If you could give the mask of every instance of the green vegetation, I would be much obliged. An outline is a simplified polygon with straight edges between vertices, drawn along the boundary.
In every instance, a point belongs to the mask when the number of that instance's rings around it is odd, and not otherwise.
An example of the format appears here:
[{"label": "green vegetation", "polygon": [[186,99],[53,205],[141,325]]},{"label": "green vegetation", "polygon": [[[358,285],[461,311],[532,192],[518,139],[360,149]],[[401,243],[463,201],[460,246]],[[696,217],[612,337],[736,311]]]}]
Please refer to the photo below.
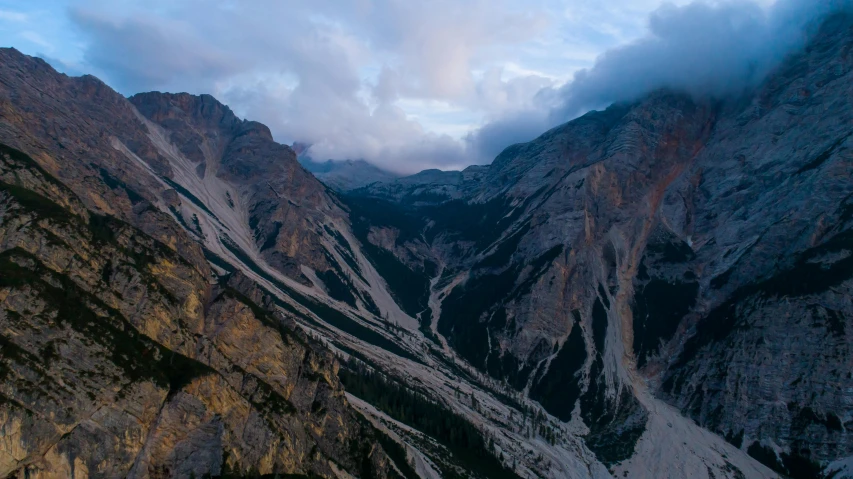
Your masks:
[{"label": "green vegetation", "polygon": [[188,231],[193,231],[185,220],[180,210],[169,204],[168,208],[176,218],[181,225]]},{"label": "green vegetation", "polygon": [[[199,478],[200,479],[320,479],[321,477],[314,474],[288,474],[284,473],[262,474],[255,472],[247,472],[243,473],[230,471],[230,467],[226,473],[225,471],[220,475],[214,476],[206,475]],[[223,469],[227,469],[224,466]]]},{"label": "green vegetation", "polygon": [[[384,431],[377,428],[365,417],[359,412],[357,412],[357,418],[365,432],[378,442],[389,458],[393,461],[396,466],[403,474],[402,479],[419,479],[420,477],[411,465],[409,464],[405,447],[387,435]],[[351,446],[353,454],[358,460],[365,461],[367,455]],[[366,473],[363,477],[371,477],[370,465],[363,462],[362,467]],[[392,478],[401,478],[393,469],[389,471]],[[362,443],[367,442],[362,440]]]},{"label": "green vegetation", "polygon": [[171,179],[164,177],[159,177],[166,183],[198,207],[204,211],[221,225],[227,229],[227,228],[211,210],[200,200],[185,188]]},{"label": "green vegetation", "polygon": [[38,176],[54,186],[72,196],[73,194],[70,189],[61,182],[47,172],[36,162],[26,154],[16,149],[10,147],[4,144],[0,144],[0,154],[4,157],[4,162],[9,169],[13,171],[23,169],[28,169],[34,172]]},{"label": "green vegetation", "polygon": [[282,225],[282,223],[274,220],[273,225],[273,229],[266,236],[263,243],[260,248],[260,251],[264,251],[271,248],[275,247]]},{"label": "green vegetation", "polygon": [[665,263],[675,264],[684,263],[695,259],[696,255],[692,248],[687,243],[672,235],[670,238],[649,243],[646,250],[646,254],[652,256],[658,261]]},{"label": "green vegetation", "polygon": [[344,302],[353,308],[357,308],[356,299],[352,292],[357,290],[332,254],[324,249],[324,255],[328,263],[332,269],[317,273],[318,278],[325,284],[327,291],[332,298],[338,301]]},{"label": "green vegetation", "polygon": [[425,206],[420,209],[425,216],[435,221],[434,225],[426,234],[427,239],[431,241],[439,234],[446,234],[455,236],[461,239],[475,242],[475,248],[479,251],[489,246],[502,236],[507,229],[519,218],[529,204],[538,196],[538,191],[526,199],[523,204],[514,207],[510,198],[498,197],[484,203],[469,203],[463,200],[453,200],[434,206]]},{"label": "green vegetation", "polygon": [[112,189],[123,189],[126,193],[132,204],[136,204],[146,200],[139,193],[132,189],[124,182],[113,176],[104,168],[99,168],[99,171],[104,182]]},{"label": "green vegetation", "polygon": [[41,218],[52,220],[59,224],[70,224],[74,222],[81,222],[80,218],[73,215],[67,210],[49,199],[32,191],[19,186],[10,184],[0,181],[0,191],[4,191],[10,195],[25,208]]},{"label": "green vegetation", "polygon": [[355,259],[355,254],[346,238],[338,231],[324,224],[323,228],[336,242],[335,248],[338,252],[352,269],[363,281],[368,282],[362,275],[361,269]]},{"label": "green vegetation", "polygon": [[469,278],[466,282],[455,287],[444,300],[437,327],[438,332],[447,338],[456,351],[473,365],[484,371],[487,369],[486,359],[489,354],[489,341],[490,327],[480,322],[486,313],[502,303],[512,290],[521,268],[517,265],[497,274],[485,274],[481,276]]},{"label": "green vegetation", "polygon": [[194,229],[194,230],[198,235],[199,237],[204,238],[206,237],[200,224],[199,219],[196,213],[193,213],[192,217],[192,221]]},{"label": "green vegetation", "polygon": [[322,272],[318,272],[317,276],[324,284],[328,293],[331,298],[345,303],[354,308],[357,308],[356,300],[347,284],[331,269]]},{"label": "green vegetation", "polygon": [[584,437],[584,441],[602,463],[609,465],[623,461],[633,455],[637,442],[645,429],[647,415],[635,397],[627,391],[619,391],[615,398],[608,397],[603,356],[608,325],[607,310],[601,299],[597,297],[592,310],[592,328],[595,353],[589,372],[590,381],[587,390],[580,396],[580,410],[584,423],[588,425],[590,432]]},{"label": "green vegetation", "polygon": [[510,260],[512,256],[516,251],[521,240],[530,228],[530,224],[526,223],[519,230],[515,232],[497,246],[492,253],[474,266],[473,269],[486,268],[493,267],[497,268],[506,265]]},{"label": "green vegetation", "polygon": [[414,469],[408,462],[405,448],[382,432],[377,430],[376,436],[383,449],[402,473],[405,479],[418,479],[420,477]]},{"label": "green vegetation", "polygon": [[799,454],[795,453],[788,454],[783,452],[779,455],[771,448],[756,441],[751,444],[747,449],[747,453],[752,457],[774,471],[792,479],[813,479],[822,477],[820,464],[810,459],[810,451],[807,449],[802,449]]},{"label": "green vegetation", "polygon": [[228,273],[233,273],[237,271],[236,268],[221,257],[208,249],[203,247],[203,252],[205,257],[207,261],[216,266],[222,269]]}]

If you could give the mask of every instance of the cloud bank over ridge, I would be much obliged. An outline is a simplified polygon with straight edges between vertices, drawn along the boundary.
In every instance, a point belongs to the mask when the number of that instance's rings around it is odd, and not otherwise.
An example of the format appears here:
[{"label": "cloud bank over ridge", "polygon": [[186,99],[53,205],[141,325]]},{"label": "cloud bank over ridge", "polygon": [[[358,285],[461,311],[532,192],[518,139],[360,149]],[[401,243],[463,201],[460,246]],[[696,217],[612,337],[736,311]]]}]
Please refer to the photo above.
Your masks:
[{"label": "cloud bank over ridge", "polygon": [[399,0],[256,0],[236,3],[230,0],[152,0],[144,4],[130,0],[34,0],[65,5],[65,15],[81,54],[71,63],[55,58],[49,33],[33,30],[41,22],[58,31],[57,22],[42,22],[36,13],[4,10],[0,20],[21,27],[22,37],[38,38],[51,62],[69,73],[92,72],[125,94],[154,90],[211,93],[244,117],[267,123],[278,141],[309,143],[315,159],[364,159],[395,172],[410,173],[427,168],[449,169],[490,162],[507,145],[528,140],[591,109],[600,109],[614,102],[634,100],[655,89],[666,87],[701,96],[724,96],[755,86],[788,54],[803,45],[813,25],[830,12],[851,8],[852,0],[745,0],[713,1],[609,0],[591,9],[581,1],[533,0],[436,0],[428,3]]},{"label": "cloud bank over ridge", "polygon": [[803,0],[780,0],[765,9],[753,2],[692,3],[679,7],[667,3],[650,14],[648,34],[633,42],[609,50],[597,58],[593,66],[575,73],[573,79],[561,87],[544,89],[537,94],[546,106],[537,110],[504,118],[483,126],[468,138],[478,150],[494,153],[507,146],[513,132],[519,134],[532,124],[539,128],[540,133],[547,127],[559,125],[592,109],[603,108],[615,102],[633,101],[657,89],[666,88],[686,92],[698,97],[721,97],[738,94],[757,85],[789,54],[802,48],[821,20],[831,13],[852,9],[853,0],[829,0],[822,2]]}]

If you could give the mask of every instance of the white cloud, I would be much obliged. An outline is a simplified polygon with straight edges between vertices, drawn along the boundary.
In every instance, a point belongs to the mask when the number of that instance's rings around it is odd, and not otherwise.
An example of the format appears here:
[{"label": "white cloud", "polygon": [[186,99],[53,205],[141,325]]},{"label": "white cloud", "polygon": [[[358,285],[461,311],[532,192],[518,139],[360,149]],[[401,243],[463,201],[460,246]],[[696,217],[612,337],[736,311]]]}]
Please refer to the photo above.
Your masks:
[{"label": "white cloud", "polygon": [[186,0],[174,3],[162,1],[143,9],[88,3],[71,9],[71,18],[90,41],[83,58],[105,79],[125,94],[154,89],[213,93],[240,114],[269,124],[278,140],[314,143],[311,153],[320,158],[365,158],[389,169],[411,172],[424,167],[453,167],[465,164],[465,144],[458,139],[489,114],[522,107],[543,83],[538,77],[518,77],[505,81],[492,75],[479,79],[473,72],[500,59],[495,50],[527,41],[548,24],[544,16],[529,8],[521,9],[506,0],[437,0],[429,3],[398,0],[365,0],[350,2],[289,0],[284,2],[265,0],[240,4],[239,10],[227,1]]},{"label": "white cloud", "polygon": [[[500,116],[471,134],[466,140],[473,149],[489,159],[510,144],[531,139],[548,128],[565,122],[591,109],[602,108],[614,102],[635,100],[657,89],[668,88],[701,97],[722,97],[740,92],[758,85],[786,56],[807,42],[807,30],[830,11],[853,8],[852,0],[830,0],[815,2],[808,0],[780,0],[767,7],[753,1],[710,3],[694,2],[681,5],[667,4],[652,12],[648,19],[648,32],[639,39],[611,48],[599,56],[591,67],[577,71],[572,80],[558,89],[548,86],[541,88],[530,108]],[[620,17],[613,12],[607,12],[616,19]]]},{"label": "white cloud", "polygon": [[[702,4],[680,0],[659,9],[662,0],[530,0],[436,0],[424,2],[405,0],[153,0],[33,0],[37,4],[71,3],[69,18],[74,28],[35,30],[46,43],[64,46],[83,40],[81,59],[53,61],[97,74],[125,94],[154,89],[213,94],[242,116],[267,123],[278,140],[314,143],[313,154],[319,158],[363,158],[395,171],[412,172],[425,167],[449,167],[486,162],[511,142],[527,140],[586,109],[636,97],[661,85],[714,94],[753,81],[792,45],[778,43],[793,38],[780,30],[782,12],[790,19],[819,13],[815,7],[848,0],[790,0],[730,1]],[[760,71],[744,70],[745,63],[757,56]],[[55,36],[62,30],[77,31],[73,41]]]},{"label": "white cloud", "polygon": [[829,0],[821,3],[808,0],[781,0],[767,8],[751,1],[710,4],[695,2],[682,6],[664,5],[649,16],[649,33],[638,40],[609,50],[600,56],[591,68],[582,70],[561,91],[562,105],[556,112],[556,121],[561,122],[594,108],[605,106],[615,101],[631,101],[653,90],[665,87],[690,93],[697,96],[723,96],[736,93],[756,85],[791,52],[804,44],[807,38],[805,27],[833,9],[850,7],[849,0]]},{"label": "white cloud", "polygon": [[7,10],[0,9],[0,21],[15,22],[21,23],[28,21],[28,15],[22,12]]},{"label": "white cloud", "polygon": [[46,49],[46,53],[51,53],[55,49],[54,45],[42,37],[39,33],[29,30],[21,32],[20,37],[34,44]]}]

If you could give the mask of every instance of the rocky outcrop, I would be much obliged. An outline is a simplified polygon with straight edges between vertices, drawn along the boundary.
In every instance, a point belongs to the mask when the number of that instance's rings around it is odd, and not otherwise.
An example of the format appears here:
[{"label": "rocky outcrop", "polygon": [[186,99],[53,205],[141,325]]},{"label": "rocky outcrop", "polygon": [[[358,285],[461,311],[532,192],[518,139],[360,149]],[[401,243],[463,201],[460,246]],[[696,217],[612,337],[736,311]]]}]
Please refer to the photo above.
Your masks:
[{"label": "rocky outcrop", "polygon": [[271,314],[220,280],[211,285],[208,274],[167,246],[120,219],[91,212],[84,201],[25,154],[3,146],[0,150],[0,271],[0,427],[4,438],[0,452],[0,474],[16,477],[202,477],[206,475],[297,474],[337,477],[336,470],[347,470],[360,477],[386,477],[393,468],[374,437],[376,433],[349,407],[337,378],[337,365],[332,354],[286,324],[294,320]]},{"label": "rocky outcrop", "polygon": [[[114,216],[128,222],[177,251],[201,270],[207,268],[200,246],[181,233],[181,228],[165,213],[149,206],[159,203],[163,187],[154,176],[145,173],[145,164],[164,178],[173,174],[169,163],[151,143],[135,109],[120,95],[92,75],[74,78],[56,73],[45,61],[23,55],[13,49],[0,49],[0,126],[0,140],[11,147],[26,151],[44,168],[74,191],[87,207],[99,213]],[[116,140],[130,148],[143,163],[128,161],[123,153],[112,146]]]},{"label": "rocky outcrop", "polygon": [[211,191],[223,197],[217,199],[239,215],[247,215],[254,245],[269,263],[287,275],[309,285],[310,281],[301,270],[306,265],[319,273],[334,268],[318,236],[323,224],[334,218],[344,218],[344,213],[327,194],[326,188],[298,164],[295,153],[290,147],[275,142],[268,128],[260,123],[238,119],[229,108],[208,95],[170,94],[151,92],[132,96],[129,100],[148,121],[163,130],[163,138],[178,149],[175,158],[192,162],[192,169],[203,183],[208,176],[214,176],[233,186],[234,192]]},{"label": "rocky outcrop", "polygon": [[351,193],[355,195],[380,198],[402,204],[420,206],[439,204],[449,200],[454,200],[462,198],[469,192],[477,189],[483,174],[488,168],[484,166],[468,166],[462,171],[426,170],[418,173],[393,180],[373,183]]},{"label": "rocky outcrop", "polygon": [[730,438],[783,473],[801,477],[814,475],[821,465],[853,454],[853,441],[848,431],[853,416],[850,401],[853,379],[850,373],[853,277],[849,256],[853,250],[849,203],[852,193],[853,158],[848,151],[852,131],[849,99],[853,88],[853,65],[848,54],[853,44],[853,23],[846,15],[830,19],[804,53],[790,60],[743,109],[734,110],[717,124],[715,138],[664,199],[663,219],[679,237],[689,239],[694,253],[669,265],[649,260],[650,269],[670,276],[676,267],[697,273],[697,304],[677,328],[674,342],[663,336],[663,360],[648,367],[660,382],[662,394],[701,423]]}]

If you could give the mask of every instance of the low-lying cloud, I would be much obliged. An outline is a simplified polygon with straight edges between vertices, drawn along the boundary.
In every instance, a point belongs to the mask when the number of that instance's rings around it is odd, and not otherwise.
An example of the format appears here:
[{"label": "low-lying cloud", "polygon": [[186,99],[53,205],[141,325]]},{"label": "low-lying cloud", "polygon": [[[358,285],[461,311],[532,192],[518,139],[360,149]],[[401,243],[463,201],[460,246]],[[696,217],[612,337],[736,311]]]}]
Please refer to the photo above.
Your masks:
[{"label": "low-lying cloud", "polygon": [[[634,100],[664,86],[699,96],[726,96],[757,86],[790,52],[802,47],[815,23],[832,11],[851,8],[852,0],[780,0],[768,6],[749,1],[663,5],[650,15],[645,36],[602,53],[589,68],[578,71],[560,86],[555,78],[533,73],[507,77],[498,66],[502,53],[527,44],[553,23],[548,0],[541,0],[529,7],[509,0],[437,0],[433,2],[301,0],[240,2],[199,0],[159,1],[145,10],[123,10],[90,3],[71,9],[71,19],[89,41],[83,62],[125,94],[149,90],[211,92],[240,115],[269,124],[278,141],[312,143],[311,154],[315,159],[365,159],[391,171],[409,173],[426,168],[459,168],[469,164],[490,162],[505,146],[535,138],[549,128],[614,102]],[[428,131],[419,115],[400,107],[402,101],[421,103],[424,112],[433,106],[477,112],[483,123],[462,137]]]},{"label": "low-lying cloud", "polygon": [[268,123],[278,141],[311,143],[311,155],[318,159],[365,159],[387,169],[408,174],[423,168],[459,168],[471,163],[470,153],[460,138],[427,130],[421,121],[400,109],[400,100],[449,105],[486,114],[519,108],[544,85],[552,83],[532,75],[523,81],[503,81],[500,76],[476,74],[476,66],[490,64],[489,50],[531,39],[549,20],[535,8],[525,8],[510,0],[437,0],[433,2],[411,2],[395,0],[336,1],[332,0],[260,0],[237,3],[227,0],[153,0],[143,9],[92,1],[70,8],[70,18],[87,40],[83,62],[124,94],[153,90],[210,93],[233,108],[238,115]]},{"label": "low-lying cloud", "polygon": [[553,113],[555,121],[574,117],[591,108],[605,106],[616,101],[632,101],[656,89],[665,87],[699,96],[721,97],[739,93],[756,86],[791,52],[803,46],[814,23],[831,11],[850,7],[851,2],[846,0],[780,0],[768,9],[751,2],[709,4],[697,2],[681,7],[664,5],[649,17],[649,34],[636,42],[610,50],[600,57],[592,68],[579,71],[572,81],[560,90],[560,105]]}]

